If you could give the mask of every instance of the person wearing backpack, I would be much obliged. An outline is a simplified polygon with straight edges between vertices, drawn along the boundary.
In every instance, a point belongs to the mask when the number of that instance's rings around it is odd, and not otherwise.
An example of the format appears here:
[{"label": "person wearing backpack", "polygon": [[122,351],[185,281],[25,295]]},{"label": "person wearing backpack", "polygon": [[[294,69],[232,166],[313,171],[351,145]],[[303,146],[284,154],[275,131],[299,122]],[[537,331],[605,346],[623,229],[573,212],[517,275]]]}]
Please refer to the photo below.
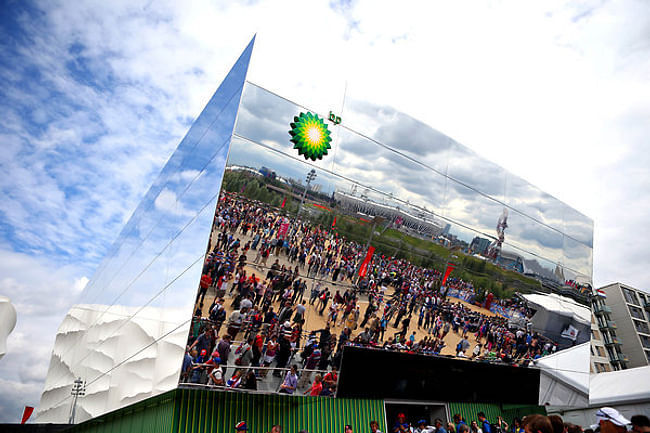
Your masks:
[{"label": "person wearing backpack", "polygon": [[478,412],[477,415],[478,419],[481,424],[481,428],[483,433],[495,433],[493,430],[491,425],[487,419],[484,413],[485,412]]}]

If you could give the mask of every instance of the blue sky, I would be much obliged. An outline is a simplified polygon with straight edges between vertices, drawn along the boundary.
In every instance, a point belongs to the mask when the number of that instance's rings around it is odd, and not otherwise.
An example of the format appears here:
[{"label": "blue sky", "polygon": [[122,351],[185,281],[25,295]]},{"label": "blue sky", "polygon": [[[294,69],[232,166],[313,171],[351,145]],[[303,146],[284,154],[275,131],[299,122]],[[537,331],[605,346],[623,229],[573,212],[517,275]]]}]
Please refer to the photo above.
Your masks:
[{"label": "blue sky", "polygon": [[566,7],[560,1],[526,6],[517,1],[396,4],[388,1],[316,2],[216,2],[132,1],[109,2],[3,1],[0,20],[0,168],[0,293],[11,298],[18,311],[18,324],[8,343],[9,353],[0,361],[0,422],[18,421],[23,404],[38,405],[56,328],[183,135],[253,34],[258,33],[250,80],[324,113],[340,105],[344,87],[355,97],[397,107],[436,128],[585,213],[595,220],[594,277],[597,286],[618,280],[644,289],[650,287],[647,273],[650,179],[647,139],[650,134],[650,6],[645,1],[584,1]]}]

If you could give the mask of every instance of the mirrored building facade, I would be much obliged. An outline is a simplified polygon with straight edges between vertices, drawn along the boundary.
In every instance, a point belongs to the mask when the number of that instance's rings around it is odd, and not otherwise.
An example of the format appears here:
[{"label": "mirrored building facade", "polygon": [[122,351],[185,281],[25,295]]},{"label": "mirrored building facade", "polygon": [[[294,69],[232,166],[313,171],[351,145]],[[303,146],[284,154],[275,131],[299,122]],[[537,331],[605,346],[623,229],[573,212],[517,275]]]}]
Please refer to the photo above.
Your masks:
[{"label": "mirrored building facade", "polygon": [[[474,332],[490,318],[510,336],[513,354],[518,331],[538,337],[539,356],[588,342],[590,313],[583,294],[592,281],[593,222],[589,218],[427,125],[389,107],[347,98],[341,112],[319,113],[245,80],[252,49],[251,42],[175,151],[114,244],[58,332],[38,416],[38,422],[65,422],[70,413],[70,385],[78,376],[86,382],[86,395],[77,405],[78,422],[192,382],[182,369],[198,337],[214,324],[209,315],[218,298],[225,298],[226,315],[218,334],[227,334],[231,314],[241,309],[238,288],[241,267],[255,287],[252,299],[261,314],[264,293],[256,291],[258,282],[268,288],[281,270],[271,268],[275,262],[297,272],[294,277],[305,283],[304,298],[291,303],[293,320],[296,304],[305,304],[300,338],[294,342],[293,354],[302,349],[311,331],[327,326],[328,303],[321,318],[315,305],[307,303],[313,290],[352,291],[362,314],[353,324],[352,340],[365,329],[360,323],[372,297],[381,292],[374,314],[380,319],[388,304],[407,301],[394,294],[412,294],[414,287],[433,298],[443,293],[447,303],[462,305],[460,332],[466,322],[472,322]],[[230,358],[220,361],[227,366],[224,381],[232,376],[238,344],[266,326],[235,333]],[[200,282],[212,262],[234,258],[224,273],[206,284]],[[229,213],[233,207],[257,209],[244,235],[242,222],[229,226],[238,216]],[[316,148],[300,147],[295,130],[301,118],[306,123],[301,141],[306,147],[329,135],[327,154]],[[406,338],[413,332],[421,340],[427,333],[414,327],[427,296],[416,300]],[[334,335],[346,327],[349,313],[343,305],[331,328]],[[380,345],[401,329],[397,310]],[[455,357],[458,334],[437,355]],[[283,305],[282,290],[270,304],[279,313]],[[278,381],[257,386],[262,391],[277,392]],[[486,356],[484,346],[478,355],[499,363],[501,352]],[[318,269],[312,270],[309,261],[312,255],[321,255]],[[308,238],[318,232],[319,251]],[[205,363],[215,348],[213,344],[205,357],[192,363]],[[318,122],[320,130],[311,130],[308,118]],[[532,306],[524,295],[540,295]],[[291,246],[296,246],[296,261],[290,260]],[[473,338],[465,356],[470,357],[475,346]],[[523,355],[509,363],[523,366]],[[589,372],[589,358],[584,358],[584,372]],[[301,267],[299,255],[304,249],[305,263]],[[263,256],[262,245],[268,245],[268,256]]]}]

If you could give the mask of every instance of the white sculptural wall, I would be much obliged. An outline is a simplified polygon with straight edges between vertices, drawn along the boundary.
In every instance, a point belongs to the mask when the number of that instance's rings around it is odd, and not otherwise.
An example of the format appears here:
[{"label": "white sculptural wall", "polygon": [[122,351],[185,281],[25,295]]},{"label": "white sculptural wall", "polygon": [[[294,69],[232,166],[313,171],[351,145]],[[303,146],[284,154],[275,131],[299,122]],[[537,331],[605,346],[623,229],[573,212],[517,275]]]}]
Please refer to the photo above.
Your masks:
[{"label": "white sculptural wall", "polygon": [[36,416],[39,423],[67,423],[72,401],[70,394],[73,381],[78,377],[87,382],[86,395],[78,399],[75,419],[77,423],[146,398],[172,389],[177,386],[189,325],[186,313],[184,320],[180,310],[147,307],[143,308],[99,305],[75,305],[67,314],[58,330],[44,389]]}]

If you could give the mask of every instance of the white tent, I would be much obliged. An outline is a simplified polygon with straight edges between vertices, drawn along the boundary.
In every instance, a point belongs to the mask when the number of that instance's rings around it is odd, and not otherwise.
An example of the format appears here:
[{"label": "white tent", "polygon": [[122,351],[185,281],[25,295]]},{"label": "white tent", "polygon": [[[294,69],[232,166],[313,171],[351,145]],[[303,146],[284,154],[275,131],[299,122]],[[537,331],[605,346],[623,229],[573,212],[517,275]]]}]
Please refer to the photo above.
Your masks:
[{"label": "white tent", "polygon": [[541,308],[563,316],[569,317],[577,322],[588,325],[590,324],[591,316],[591,312],[589,308],[573,300],[573,299],[556,294],[523,294],[522,296],[531,306]]},{"label": "white tent", "polygon": [[590,378],[589,371],[590,341],[582,344],[563,350],[539,359],[534,363],[540,370],[540,383],[539,404],[544,406],[561,407],[583,407],[589,405],[589,386]]},{"label": "white tent", "polygon": [[597,374],[592,376],[590,384],[590,390],[589,401],[590,405],[596,407],[605,406],[609,406],[617,404],[629,404],[641,402],[650,403],[650,366],[645,366],[636,368]]},{"label": "white tent", "polygon": [[643,415],[650,416],[650,365],[638,368],[595,374],[590,375],[589,394],[589,403],[579,408],[573,409],[557,407],[547,407],[547,413],[552,414],[558,414],[567,422],[587,427],[598,423],[595,414],[598,409],[605,406],[615,408],[624,416],[629,419],[634,415]]},{"label": "white tent", "polygon": [[524,294],[520,296],[525,300],[529,307],[535,311],[530,321],[534,329],[558,344],[560,349],[566,349],[590,340],[590,326],[591,315],[590,308],[580,304],[570,298],[554,294]]}]

